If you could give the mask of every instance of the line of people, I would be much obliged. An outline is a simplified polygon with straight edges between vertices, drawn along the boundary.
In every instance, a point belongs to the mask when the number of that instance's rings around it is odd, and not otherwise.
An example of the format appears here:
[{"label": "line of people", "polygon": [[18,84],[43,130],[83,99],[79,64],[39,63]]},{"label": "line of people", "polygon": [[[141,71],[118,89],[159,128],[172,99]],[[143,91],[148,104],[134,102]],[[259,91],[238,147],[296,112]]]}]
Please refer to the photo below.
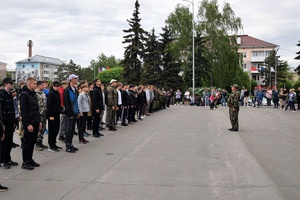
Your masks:
[{"label": "line of people", "polygon": [[[3,117],[3,125],[1,137],[1,158],[0,167],[4,169],[8,169],[13,166],[18,166],[17,162],[13,161],[10,155],[13,145],[13,137],[14,131],[18,129],[21,143],[23,161],[21,166],[23,169],[32,170],[40,165],[33,160],[33,150],[42,151],[46,149],[52,152],[58,152],[64,148],[57,146],[57,138],[64,143],[66,152],[71,153],[76,153],[79,149],[73,146],[73,139],[74,135],[78,135],[79,142],[85,144],[90,142],[85,138],[91,135],[86,130],[92,130],[92,137],[98,138],[105,136],[99,132],[106,128],[101,125],[106,124],[109,131],[116,131],[120,126],[127,126],[135,123],[139,120],[143,120],[143,116],[149,116],[153,113],[154,99],[156,92],[153,86],[135,86],[121,83],[114,79],[105,87],[98,78],[92,83],[82,80],[79,84],[77,75],[71,74],[67,80],[60,83],[57,81],[52,82],[49,90],[47,81],[38,81],[33,78],[28,78],[26,84],[21,81],[19,91],[13,88],[14,82],[10,77],[3,80],[3,87],[0,91],[1,116]],[[44,144],[45,133],[48,134],[48,146]]]}]

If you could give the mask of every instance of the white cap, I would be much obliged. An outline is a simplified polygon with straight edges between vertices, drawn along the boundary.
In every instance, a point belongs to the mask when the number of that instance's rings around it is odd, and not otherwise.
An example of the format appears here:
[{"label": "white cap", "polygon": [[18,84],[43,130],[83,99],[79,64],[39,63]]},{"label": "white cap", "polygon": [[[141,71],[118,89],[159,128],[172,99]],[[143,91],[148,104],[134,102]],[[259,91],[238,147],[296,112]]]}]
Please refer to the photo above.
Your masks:
[{"label": "white cap", "polygon": [[110,84],[113,84],[111,83],[118,81],[114,79],[111,79]]},{"label": "white cap", "polygon": [[69,80],[75,79],[76,78],[77,80],[78,76],[74,74],[71,74],[68,79]]}]

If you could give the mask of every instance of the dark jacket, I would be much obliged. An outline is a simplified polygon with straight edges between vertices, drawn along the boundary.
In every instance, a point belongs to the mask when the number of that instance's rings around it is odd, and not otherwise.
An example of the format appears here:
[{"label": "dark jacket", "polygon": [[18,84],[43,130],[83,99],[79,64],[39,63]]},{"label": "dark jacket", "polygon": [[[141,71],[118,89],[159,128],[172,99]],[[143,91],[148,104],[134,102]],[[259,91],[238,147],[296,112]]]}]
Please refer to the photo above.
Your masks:
[{"label": "dark jacket", "polygon": [[75,117],[77,116],[79,112],[78,107],[78,103],[77,99],[79,94],[77,89],[75,87],[75,93],[72,89],[70,85],[69,86],[65,88],[64,93],[64,100],[65,112],[66,116],[71,117]]},{"label": "dark jacket", "polygon": [[47,116],[50,117],[59,116],[59,113],[60,115],[62,108],[61,110],[60,93],[52,88],[51,88],[47,98]]},{"label": "dark jacket", "polygon": [[30,90],[26,85],[25,87],[24,85],[23,90],[20,96],[20,106],[22,119],[22,123],[24,127],[26,127],[33,124],[40,123],[41,121],[40,113],[39,111],[38,100],[35,91]]},{"label": "dark jacket", "polygon": [[124,90],[121,90],[122,101],[122,105],[127,107],[129,104],[129,99],[128,92]]},{"label": "dark jacket", "polygon": [[2,138],[3,134],[3,129],[4,125],[2,116],[2,112],[1,103],[0,104],[0,140]]},{"label": "dark jacket", "polygon": [[104,110],[103,103],[103,97],[102,92],[100,87],[94,86],[92,97],[92,111],[94,111],[94,112],[99,109],[100,111],[103,110]]},{"label": "dark jacket", "polygon": [[136,106],[137,104],[137,98],[135,96],[136,93],[132,90],[130,90],[128,91],[129,99],[129,106]]},{"label": "dark jacket", "polygon": [[13,102],[13,98],[11,94],[6,91],[5,89],[1,89],[0,92],[0,97],[1,103],[0,101],[2,108],[2,113],[3,121],[6,122],[13,122],[15,118],[15,111]]}]

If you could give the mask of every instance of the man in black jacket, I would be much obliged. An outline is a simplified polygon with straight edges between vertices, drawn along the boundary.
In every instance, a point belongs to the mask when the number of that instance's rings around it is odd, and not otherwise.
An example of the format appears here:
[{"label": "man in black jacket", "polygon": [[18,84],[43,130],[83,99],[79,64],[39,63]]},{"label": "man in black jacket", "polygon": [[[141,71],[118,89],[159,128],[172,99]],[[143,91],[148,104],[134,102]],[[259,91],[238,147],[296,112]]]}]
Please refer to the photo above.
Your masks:
[{"label": "man in black jacket", "polygon": [[79,94],[77,88],[76,90],[78,80],[78,76],[74,75],[76,74],[71,74],[68,78],[70,82],[67,88],[65,88],[64,93],[64,100],[66,123],[65,136],[66,152],[72,153],[76,153],[77,150],[78,152],[78,148],[76,148],[72,145],[73,135],[74,137],[76,119],[77,119],[79,112],[77,99]]},{"label": "man in black jacket", "polygon": [[95,79],[94,81],[94,85],[92,99],[92,114],[94,118],[93,119],[93,136],[97,138],[101,137],[99,136],[105,136],[102,134],[100,134],[99,129],[100,121],[100,117],[101,111],[105,110],[104,109],[103,104],[103,97],[101,89],[101,82],[99,79]]},{"label": "man in black jacket", "polygon": [[35,78],[29,77],[27,80],[27,86],[24,86],[22,92],[20,96],[20,105],[22,120],[24,131],[24,135],[23,139],[24,139],[22,151],[23,160],[22,169],[32,170],[36,167],[41,166],[32,159],[33,155],[34,146],[37,140],[38,133],[42,126],[41,121],[39,110],[38,100],[35,91],[34,91],[37,87],[37,82]]},{"label": "man in black jacket", "polygon": [[[0,160],[1,158],[1,141],[3,141],[5,137],[4,132],[4,127],[2,115],[1,102],[0,104]],[[8,188],[4,186],[0,185],[0,192],[8,191]]]},{"label": "man in black jacket", "polygon": [[13,102],[13,98],[10,91],[13,87],[13,83],[14,81],[10,78],[4,78],[3,81],[4,88],[0,92],[0,96],[2,109],[2,113],[3,121],[5,128],[4,132],[5,136],[5,138],[1,143],[1,162],[0,167],[4,169],[7,169],[11,167],[9,166],[17,166],[18,164],[19,163],[11,161],[11,155],[10,157],[13,141],[14,125],[15,115],[15,111]]}]

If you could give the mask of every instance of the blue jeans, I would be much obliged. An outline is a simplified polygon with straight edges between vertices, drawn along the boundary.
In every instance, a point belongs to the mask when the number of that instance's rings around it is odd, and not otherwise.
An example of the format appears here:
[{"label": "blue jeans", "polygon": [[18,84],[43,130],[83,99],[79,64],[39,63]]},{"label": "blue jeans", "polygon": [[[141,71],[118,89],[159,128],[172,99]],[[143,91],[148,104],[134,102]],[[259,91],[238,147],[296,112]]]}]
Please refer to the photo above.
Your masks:
[{"label": "blue jeans", "polygon": [[222,97],[224,98],[221,99],[222,107],[226,107],[226,98]]}]

